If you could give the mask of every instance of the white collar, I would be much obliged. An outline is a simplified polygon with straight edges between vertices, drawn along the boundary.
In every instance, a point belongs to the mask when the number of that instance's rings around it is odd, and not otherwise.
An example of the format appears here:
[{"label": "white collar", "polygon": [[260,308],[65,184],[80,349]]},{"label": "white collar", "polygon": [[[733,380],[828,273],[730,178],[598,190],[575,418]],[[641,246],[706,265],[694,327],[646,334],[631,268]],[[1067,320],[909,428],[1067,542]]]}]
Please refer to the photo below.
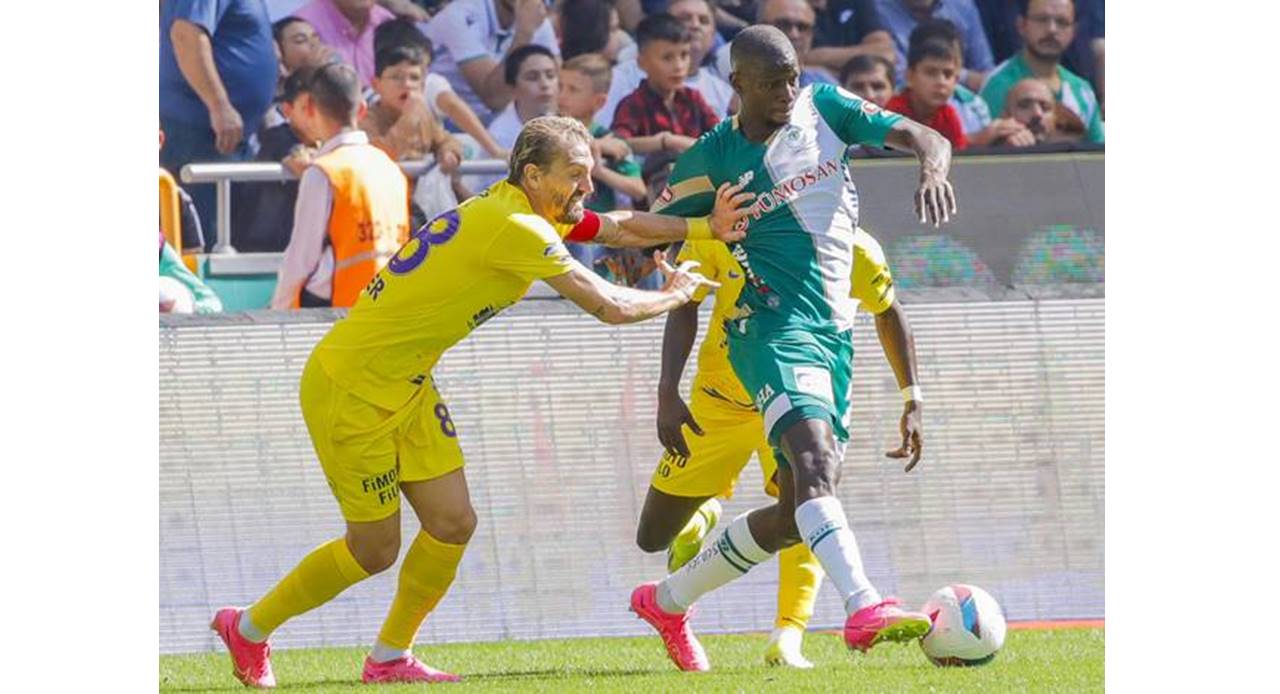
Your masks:
[{"label": "white collar", "polygon": [[365,145],[370,144],[366,133],[360,130],[348,130],[337,134],[324,143],[319,150],[317,154],[324,154],[332,151],[341,146],[350,145]]}]

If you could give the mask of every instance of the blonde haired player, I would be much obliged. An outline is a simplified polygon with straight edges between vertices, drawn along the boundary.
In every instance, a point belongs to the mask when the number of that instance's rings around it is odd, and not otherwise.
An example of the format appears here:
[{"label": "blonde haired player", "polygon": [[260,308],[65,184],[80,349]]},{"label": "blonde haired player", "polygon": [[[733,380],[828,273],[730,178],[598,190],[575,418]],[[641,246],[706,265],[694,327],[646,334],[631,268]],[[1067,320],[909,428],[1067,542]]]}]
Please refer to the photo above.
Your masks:
[{"label": "blonde haired player", "polygon": [[[704,540],[718,521],[722,510],[716,497],[731,498],[735,481],[754,452],[759,460],[767,495],[778,498],[777,464],[765,433],[762,416],[729,364],[724,324],[735,316],[735,304],[745,282],[742,268],[724,243],[712,241],[687,241],[678,253],[679,262],[698,262],[700,271],[719,284],[708,331],[699,351],[689,406],[685,404],[677,389],[698,330],[698,307],[709,291],[701,287],[689,303],[667,314],[658,400],[658,432],[665,451],[653,475],[637,531],[637,543],[646,553],[667,549],[668,571],[673,573],[699,553]],[[804,668],[814,667],[801,653],[801,644],[822,578],[821,564],[805,544],[800,543],[779,551],[779,581],[776,622],[764,655],[767,664]],[[854,232],[851,293],[863,310],[878,316],[895,305],[892,278],[880,245],[860,227]],[[681,427],[687,427],[694,436],[686,439]]]},{"label": "blonde haired player", "polygon": [[273,588],[247,609],[219,609],[211,626],[230,650],[234,673],[246,686],[274,687],[267,636],[287,620],[324,604],[352,585],[393,565],[400,551],[400,497],[407,499],[422,525],[403,559],[396,594],[361,677],[365,683],[457,681],[457,676],[430,668],[415,658],[410,648],[421,623],[447,592],[477,522],[469,497],[455,425],[432,380],[431,371],[445,350],[524,295],[537,278],[607,324],[645,320],[687,303],[699,287],[715,286],[686,263],[673,269],[657,256],[666,284],[659,292],[613,286],[570,257],[562,240],[643,247],[689,238],[741,238],[732,227],[747,211],[736,209],[753,196],[724,185],[712,215],[691,220],[644,213],[614,212],[599,215],[583,209],[582,200],[592,192],[590,135],[577,120],[547,116],[528,121],[514,144],[508,178],[424,225],[370,281],[345,319],[338,321],[314,349],[303,371],[300,390],[302,411],[318,457],[346,524],[346,533],[313,550]]}]

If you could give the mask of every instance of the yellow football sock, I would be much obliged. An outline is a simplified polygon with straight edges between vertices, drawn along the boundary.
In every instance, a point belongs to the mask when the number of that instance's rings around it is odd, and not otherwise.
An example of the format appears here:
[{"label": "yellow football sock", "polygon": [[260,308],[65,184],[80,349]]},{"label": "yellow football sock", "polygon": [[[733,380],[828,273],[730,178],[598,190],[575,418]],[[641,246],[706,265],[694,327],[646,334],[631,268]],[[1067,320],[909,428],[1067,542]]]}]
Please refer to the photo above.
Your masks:
[{"label": "yellow football sock", "polygon": [[697,537],[705,537],[710,521],[708,515],[710,511],[708,507],[712,503],[719,504],[713,497],[702,504],[677,535],[672,544],[692,542]]},{"label": "yellow football sock", "polygon": [[823,575],[821,565],[816,557],[804,543],[798,543],[779,552],[779,590],[778,595],[776,627],[796,627],[804,630],[813,613],[816,597]]},{"label": "yellow football sock", "polygon": [[339,537],[315,549],[274,587],[248,610],[250,620],[256,628],[265,634],[270,633],[288,619],[306,612],[327,602],[352,585],[368,577],[368,573],[360,566],[347,545],[344,537]]},{"label": "yellow football sock", "polygon": [[402,562],[396,594],[378,638],[381,643],[399,649],[408,649],[426,617],[437,605],[453,582],[466,545],[441,542],[423,530],[417,536]]}]

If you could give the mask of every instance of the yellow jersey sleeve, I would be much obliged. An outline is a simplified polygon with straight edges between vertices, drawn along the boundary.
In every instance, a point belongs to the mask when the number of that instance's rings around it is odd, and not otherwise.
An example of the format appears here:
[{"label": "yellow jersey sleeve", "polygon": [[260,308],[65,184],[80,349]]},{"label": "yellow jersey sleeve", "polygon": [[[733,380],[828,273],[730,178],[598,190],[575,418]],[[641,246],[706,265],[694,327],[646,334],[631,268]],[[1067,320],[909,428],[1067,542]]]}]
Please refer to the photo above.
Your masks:
[{"label": "yellow jersey sleeve", "polygon": [[555,228],[536,214],[515,213],[508,216],[505,228],[495,238],[487,253],[486,260],[490,266],[516,275],[529,281],[554,277],[568,272],[572,266],[572,258]]},{"label": "yellow jersey sleeve", "polygon": [[878,242],[861,228],[856,228],[854,236],[854,258],[851,282],[851,296],[859,301],[862,308],[873,314],[882,313],[892,305],[895,299],[892,276],[882,249]]},{"label": "yellow jersey sleeve", "polygon": [[[721,274],[723,270],[722,264],[718,262],[719,255],[711,244],[723,244],[718,241],[697,240],[684,242],[676,258],[676,264],[691,260],[699,263],[696,272],[713,281],[723,284]],[[699,303],[705,300],[712,288],[700,284],[695,290],[692,301]]]}]

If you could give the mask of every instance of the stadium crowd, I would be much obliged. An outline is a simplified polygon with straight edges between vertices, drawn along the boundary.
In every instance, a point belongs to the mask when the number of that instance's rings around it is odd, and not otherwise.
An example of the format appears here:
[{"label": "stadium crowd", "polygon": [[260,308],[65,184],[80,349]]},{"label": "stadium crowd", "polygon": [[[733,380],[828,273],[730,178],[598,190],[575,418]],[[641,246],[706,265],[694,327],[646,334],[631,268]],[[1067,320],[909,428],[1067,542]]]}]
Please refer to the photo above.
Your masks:
[{"label": "stadium crowd", "polygon": [[[739,106],[728,80],[728,44],[739,30],[752,23],[772,24],[788,36],[803,63],[800,84],[837,83],[860,97],[929,125],[950,140],[955,151],[981,146],[1015,150],[1051,143],[1104,143],[1104,0],[553,0],[396,0],[163,0],[160,5],[160,163],[174,178],[187,162],[252,161],[281,162],[298,180],[233,185],[232,245],[241,252],[286,252],[273,306],[347,305],[343,263],[368,252],[382,259],[421,224],[499,179],[500,175],[459,174],[463,160],[505,159],[524,122],[553,112],[580,120],[596,138],[593,209],[648,208],[676,156]],[[348,209],[350,193],[366,185],[335,176],[335,170],[386,176],[386,160],[427,161],[427,172],[407,184],[408,209],[359,231],[369,245],[339,243],[326,233],[334,222],[369,212]],[[645,287],[659,278],[640,251],[571,247],[576,257],[616,283]],[[189,185],[197,228],[214,229],[214,185]],[[184,248],[211,246],[212,238],[184,233]],[[350,86],[364,97],[348,104],[342,95]]]}]

